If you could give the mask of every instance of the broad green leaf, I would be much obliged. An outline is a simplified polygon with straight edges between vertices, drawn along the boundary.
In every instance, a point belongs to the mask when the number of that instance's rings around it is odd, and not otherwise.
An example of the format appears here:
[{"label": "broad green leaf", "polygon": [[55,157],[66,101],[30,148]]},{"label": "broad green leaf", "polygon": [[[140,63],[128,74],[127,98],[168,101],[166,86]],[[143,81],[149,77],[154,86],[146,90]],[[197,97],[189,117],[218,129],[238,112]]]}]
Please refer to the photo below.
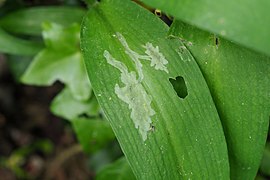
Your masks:
[{"label": "broad green leaf", "polygon": [[270,19],[270,11],[269,13],[270,4],[270,0],[262,0],[258,1],[254,0],[221,0],[217,1],[213,0],[142,0],[142,1],[153,7],[161,9],[168,13],[185,22],[219,35],[227,39],[235,42],[257,51],[261,52],[270,56],[270,43],[269,39]]},{"label": "broad green leaf", "polygon": [[102,169],[102,170],[98,172],[96,176],[96,180],[106,180],[110,179],[125,180],[136,180],[136,179],[125,157],[122,157],[113,163],[108,165]]},{"label": "broad green leaf", "polygon": [[90,116],[91,117],[95,117],[99,115],[100,109],[100,108],[95,97],[96,96],[93,96],[87,100],[83,101],[78,100],[74,98],[69,88],[65,88],[61,93],[56,96],[53,101],[51,105],[51,110],[55,115],[59,116],[68,120],[72,120],[82,115]]},{"label": "broad green leaf", "polygon": [[80,24],[83,16],[85,14],[85,10],[81,9],[82,8],[63,6],[59,7],[55,6],[56,7],[53,6],[49,7],[33,7],[12,12],[0,18],[0,26],[7,30],[8,31],[15,33],[31,35],[40,35],[42,31],[42,23],[47,22],[51,22],[62,25],[63,26],[68,26],[73,23],[77,23]]},{"label": "broad green leaf", "polygon": [[115,138],[114,134],[108,122],[104,120],[100,119],[90,119],[80,118],[76,118],[72,120],[72,124],[76,133],[77,137],[85,152],[89,152],[87,153],[93,152],[103,147]]},{"label": "broad green leaf", "polygon": [[44,46],[40,43],[34,42],[27,40],[21,39],[11,35],[6,32],[0,27],[0,52],[2,53],[6,53],[16,55],[31,56],[37,54],[43,47]]},{"label": "broad green leaf", "polygon": [[181,38],[187,45],[187,47],[195,58],[201,69],[207,82],[219,113],[223,126],[228,145],[231,171],[231,179],[254,179],[258,169],[262,155],[267,135],[270,111],[270,98],[269,94],[270,76],[270,62],[268,57],[259,54],[208,33],[186,24],[177,21],[171,26],[170,33]]},{"label": "broad green leaf", "polygon": [[[168,27],[154,15],[130,1],[112,0],[104,0],[89,11],[83,21],[81,45],[90,80],[98,100],[116,135],[124,153],[138,179],[229,179],[229,169],[226,144],[219,118],[206,83],[195,61],[186,49],[182,50],[183,44],[177,39],[171,39],[167,37]],[[180,75],[187,89],[188,95],[182,98],[178,96],[169,80],[180,79]]]},{"label": "broad green leaf", "polygon": [[44,24],[44,29],[43,36],[46,44],[46,48],[39,53],[34,59],[22,77],[22,82],[27,84],[38,85],[49,85],[53,84],[57,80],[63,82],[70,90],[73,96],[78,100],[88,100],[90,96],[91,92],[90,83],[87,76],[81,53],[79,49],[79,34],[80,26],[75,24],[67,28],[51,23]]},{"label": "broad green leaf", "polygon": [[270,176],[270,145],[269,141],[266,145],[266,147],[265,147],[263,156],[260,167],[260,171],[265,175]]}]

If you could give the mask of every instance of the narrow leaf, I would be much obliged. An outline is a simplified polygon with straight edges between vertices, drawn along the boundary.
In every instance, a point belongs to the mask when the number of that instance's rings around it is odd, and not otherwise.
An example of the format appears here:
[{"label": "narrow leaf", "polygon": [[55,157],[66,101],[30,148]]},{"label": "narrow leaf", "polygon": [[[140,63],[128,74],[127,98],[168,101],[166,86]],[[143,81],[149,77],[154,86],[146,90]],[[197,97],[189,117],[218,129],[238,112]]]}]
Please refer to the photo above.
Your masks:
[{"label": "narrow leaf", "polygon": [[270,0],[260,0],[259,2],[254,0],[221,0],[217,1],[209,0],[198,0],[194,1],[190,0],[142,0],[144,2],[153,7],[158,8],[166,12],[187,23],[192,24],[198,27],[216,34],[252,49],[261,52],[270,56],[270,43],[269,39],[270,19],[270,14],[269,10],[270,4]]},{"label": "narrow leaf", "polygon": [[6,32],[0,27],[0,52],[2,53],[6,53],[15,55],[32,56],[38,53],[43,47],[44,46],[40,43],[33,42],[28,40],[24,40],[11,35]]},{"label": "narrow leaf", "polygon": [[[135,174],[138,179],[220,179],[229,179],[229,170],[226,144],[219,118],[205,81],[195,61],[187,50],[182,50],[183,45],[179,40],[167,38],[168,27],[161,21],[149,12],[130,1],[112,0],[103,0],[89,11],[83,22],[82,31],[82,49],[90,80],[98,100],[106,115]],[[179,97],[169,79],[179,80],[178,76],[182,77],[188,92],[187,96],[183,98]]]},{"label": "narrow leaf", "polygon": [[192,26],[175,21],[170,29],[172,34],[181,38],[186,42],[188,48],[194,56],[202,71],[210,89],[219,113],[224,128],[229,150],[231,173],[231,179],[254,179],[259,167],[267,135],[270,111],[270,98],[269,94],[270,76],[270,58],[254,52],[211,34],[200,30]]},{"label": "narrow leaf", "polygon": [[47,22],[51,22],[62,25],[63,26],[68,26],[73,23],[77,23],[80,24],[83,16],[85,14],[85,10],[75,7],[66,7],[64,6],[60,7],[53,6],[49,7],[33,7],[26,9],[16,11],[6,15],[1,18],[0,19],[0,26],[4,28],[6,30],[15,33],[30,35],[40,35],[42,31],[42,23]]}]

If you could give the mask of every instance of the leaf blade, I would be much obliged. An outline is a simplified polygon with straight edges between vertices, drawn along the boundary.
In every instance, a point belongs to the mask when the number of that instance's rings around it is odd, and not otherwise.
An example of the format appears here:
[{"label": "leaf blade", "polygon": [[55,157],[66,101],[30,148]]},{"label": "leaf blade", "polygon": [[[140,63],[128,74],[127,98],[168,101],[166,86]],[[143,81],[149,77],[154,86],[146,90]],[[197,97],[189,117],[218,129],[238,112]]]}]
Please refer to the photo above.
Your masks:
[{"label": "leaf blade", "polygon": [[37,54],[43,47],[44,46],[40,43],[38,43],[26,40],[21,39],[11,35],[6,32],[0,27],[0,52],[5,53],[16,55],[31,56]]},{"label": "leaf blade", "polygon": [[195,1],[179,0],[172,0],[168,1],[162,0],[141,0],[151,6],[158,8],[174,16],[178,19],[190,24],[194,25],[202,29],[216,34],[252,49],[270,56],[270,42],[268,41],[269,33],[268,28],[269,30],[270,15],[269,11],[270,3],[268,0],[263,0],[258,3],[257,1],[249,0],[241,0],[237,1],[231,0],[214,1],[210,0],[199,0]]},{"label": "leaf blade", "polygon": [[[217,113],[205,82],[195,62],[187,50],[184,54],[186,61],[179,61],[178,49],[182,44],[177,40],[166,38],[168,27],[146,11],[138,7],[134,3],[127,1],[123,2],[106,0],[102,2],[94,8],[89,11],[83,22],[81,45],[90,80],[98,100],[108,119],[137,178],[142,179],[152,178],[157,179],[167,178],[178,179],[198,178],[202,177],[209,178],[227,179],[229,175],[227,154],[225,141]],[[125,66],[138,77],[141,71],[144,76],[141,84],[153,101],[150,105],[156,114],[151,116],[154,128],[146,133],[148,138],[144,139],[134,125],[135,121],[131,118],[131,113],[127,104],[117,97],[115,86],[117,83],[121,88],[124,83],[119,80],[121,73],[125,72]],[[136,60],[130,58],[131,54],[144,54],[146,40],[162,52],[167,60],[168,73],[159,69],[160,66],[151,66],[148,61],[142,62],[143,70],[135,70],[140,66]],[[189,91],[188,97],[181,102],[169,81],[169,77],[175,77],[180,75],[184,77]],[[113,58],[122,63],[118,68]],[[125,40],[119,36],[117,32],[121,33]],[[110,53],[111,59],[106,51]],[[123,75],[124,79],[128,76]],[[208,154],[211,150],[212,154]],[[129,46],[131,50],[126,47]]]},{"label": "leaf blade", "polygon": [[42,23],[47,22],[51,22],[62,25],[63,26],[68,26],[73,23],[79,23],[80,25],[83,15],[85,14],[85,10],[81,9],[82,8],[70,7],[62,7],[52,6],[50,7],[34,7],[13,12],[10,13],[1,18],[0,19],[0,26],[4,28],[6,30],[15,33],[30,35],[40,35],[42,31]]},{"label": "leaf blade", "polygon": [[187,46],[195,58],[202,71],[210,89],[220,116],[224,129],[228,145],[232,179],[254,179],[258,169],[262,155],[269,125],[270,104],[269,102],[270,66],[268,57],[234,44],[226,40],[179,21],[175,21],[171,27],[169,34],[179,37],[186,42],[192,42],[192,46]]}]

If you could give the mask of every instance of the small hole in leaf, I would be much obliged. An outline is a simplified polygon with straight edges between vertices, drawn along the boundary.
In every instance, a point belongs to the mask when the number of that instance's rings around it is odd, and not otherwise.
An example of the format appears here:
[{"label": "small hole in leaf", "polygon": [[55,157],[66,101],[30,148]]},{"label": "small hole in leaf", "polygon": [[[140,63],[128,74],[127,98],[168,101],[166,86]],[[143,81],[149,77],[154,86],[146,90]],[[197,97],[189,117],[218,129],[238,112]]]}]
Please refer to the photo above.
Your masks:
[{"label": "small hole in leaf", "polygon": [[178,96],[179,97],[182,99],[183,99],[188,95],[187,88],[184,78],[182,76],[178,76],[175,78],[169,78],[169,80],[172,85]]},{"label": "small hole in leaf", "polygon": [[216,46],[220,45],[219,44],[219,40],[216,36],[215,41]]}]

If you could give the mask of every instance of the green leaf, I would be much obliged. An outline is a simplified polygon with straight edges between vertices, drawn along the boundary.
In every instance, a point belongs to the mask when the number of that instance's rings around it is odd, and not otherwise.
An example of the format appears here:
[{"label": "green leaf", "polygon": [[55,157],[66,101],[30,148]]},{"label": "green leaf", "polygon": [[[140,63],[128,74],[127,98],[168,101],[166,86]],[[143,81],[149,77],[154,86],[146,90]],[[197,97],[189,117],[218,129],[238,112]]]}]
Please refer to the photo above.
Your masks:
[{"label": "green leaf", "polygon": [[266,147],[265,147],[263,156],[260,167],[260,170],[264,175],[269,176],[270,176],[270,146],[269,141],[266,145]]},{"label": "green leaf", "polygon": [[79,26],[75,24],[67,28],[54,24],[48,23],[44,25],[44,30],[43,35],[46,44],[46,48],[39,53],[34,59],[22,77],[22,82],[27,84],[38,85],[49,85],[53,84],[57,80],[63,82],[70,90],[73,96],[78,100],[88,100],[91,94],[91,87],[86,72],[81,53],[79,50]]},{"label": "green leaf", "polygon": [[94,117],[98,116],[99,112],[100,112],[100,108],[95,97],[96,96],[93,96],[87,100],[83,101],[78,100],[74,98],[69,88],[65,88],[61,93],[57,95],[57,96],[53,101],[51,105],[51,110],[55,115],[59,116],[68,120],[72,120],[80,116],[81,115],[93,116]]},{"label": "green leaf", "polygon": [[72,120],[72,124],[76,133],[78,139],[84,150],[84,151],[89,153],[98,150],[108,144],[108,142],[113,140],[115,137],[113,132],[108,122],[104,120],[98,119],[93,119],[77,118]]},{"label": "green leaf", "polygon": [[189,25],[182,23],[176,20],[171,27],[170,34],[180,37],[184,41],[195,58],[201,69],[207,82],[219,113],[223,126],[228,145],[229,154],[232,179],[254,179],[258,169],[262,155],[267,135],[269,121],[270,109],[269,87],[270,81],[270,59],[263,55],[254,52],[211,34],[207,33]]},{"label": "green leaf", "polygon": [[101,170],[101,171],[97,173],[96,180],[106,180],[110,179],[125,180],[136,180],[136,179],[125,157],[122,157],[113,163],[108,165]]},{"label": "green leaf", "polygon": [[98,3],[98,1],[96,0],[82,0],[90,7]]},{"label": "green leaf", "polygon": [[62,25],[63,26],[68,26],[73,23],[77,23],[80,24],[83,16],[85,14],[85,10],[75,7],[62,6],[56,7],[58,6],[53,6],[49,7],[33,7],[26,9],[20,10],[13,12],[10,13],[0,18],[0,26],[7,30],[8,31],[15,33],[30,35],[40,35],[42,31],[42,23],[47,22],[51,22]]},{"label": "green leaf", "polygon": [[161,9],[168,13],[185,22],[219,35],[227,39],[235,42],[257,51],[264,53],[270,56],[270,43],[269,39],[270,19],[269,9],[270,5],[270,0],[260,0],[259,2],[254,0],[221,0],[217,1],[209,0],[198,0],[194,1],[190,0],[142,0],[142,1],[153,7]]},{"label": "green leaf", "polygon": [[[154,15],[130,1],[112,0],[104,0],[90,10],[83,21],[81,45],[90,80],[98,100],[115,133],[125,155],[138,179],[229,179],[229,169],[227,151],[225,139],[219,118],[206,83],[195,61],[187,50],[180,49],[184,46],[178,39],[171,39],[167,37],[168,27]],[[178,79],[181,75],[187,89],[188,95],[183,98],[178,97],[169,79]]]},{"label": "green leaf", "polygon": [[34,42],[27,40],[21,39],[11,35],[6,32],[0,27],[0,52],[2,53],[6,53],[16,55],[31,56],[37,54],[43,47],[44,46],[40,43]]}]

